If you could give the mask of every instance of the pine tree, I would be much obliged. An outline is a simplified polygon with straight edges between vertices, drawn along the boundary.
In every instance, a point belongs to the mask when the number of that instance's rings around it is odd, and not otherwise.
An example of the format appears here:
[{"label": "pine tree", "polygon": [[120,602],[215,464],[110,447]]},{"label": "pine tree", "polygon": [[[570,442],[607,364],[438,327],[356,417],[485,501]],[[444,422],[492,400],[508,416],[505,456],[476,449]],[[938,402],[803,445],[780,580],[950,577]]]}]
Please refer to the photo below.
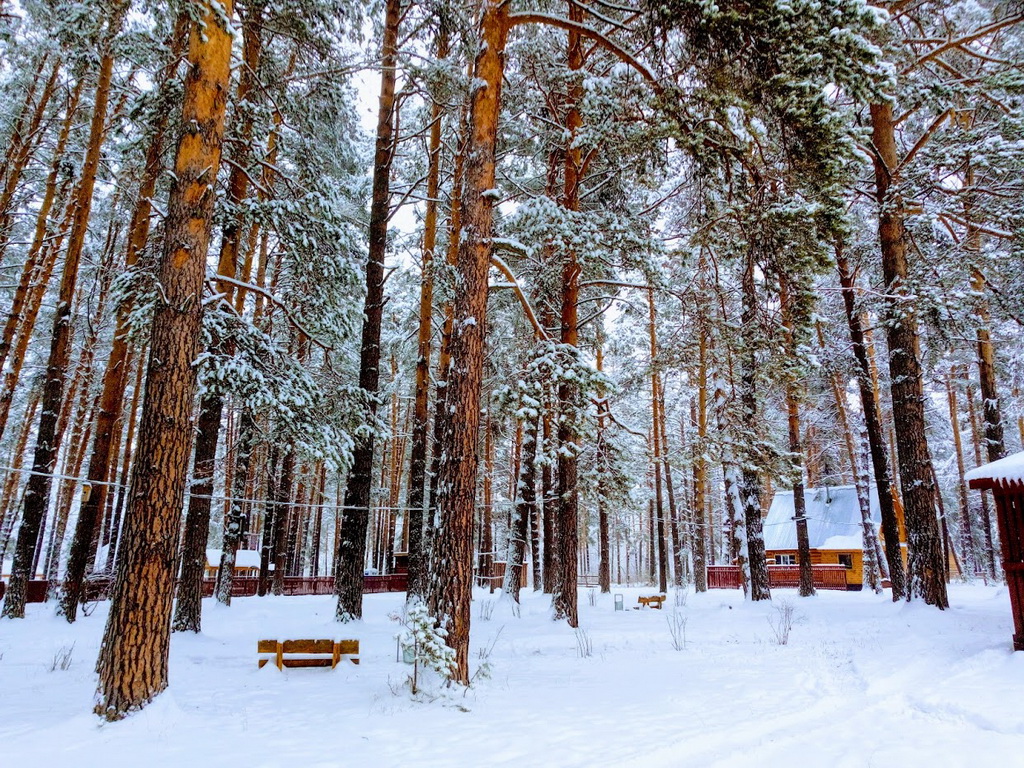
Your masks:
[{"label": "pine tree", "polygon": [[162,300],[155,308],[150,339],[150,356],[137,455],[110,613],[98,662],[99,680],[97,713],[112,721],[144,706],[168,685],[167,676],[174,552],[182,511],[187,456],[191,445],[192,403],[202,310],[202,285],[214,203],[213,188],[220,160],[230,71],[231,32],[228,28],[232,2],[205,3],[202,17],[189,25],[188,70],[184,89],[181,132],[175,157],[175,178],[171,189],[159,276]]}]

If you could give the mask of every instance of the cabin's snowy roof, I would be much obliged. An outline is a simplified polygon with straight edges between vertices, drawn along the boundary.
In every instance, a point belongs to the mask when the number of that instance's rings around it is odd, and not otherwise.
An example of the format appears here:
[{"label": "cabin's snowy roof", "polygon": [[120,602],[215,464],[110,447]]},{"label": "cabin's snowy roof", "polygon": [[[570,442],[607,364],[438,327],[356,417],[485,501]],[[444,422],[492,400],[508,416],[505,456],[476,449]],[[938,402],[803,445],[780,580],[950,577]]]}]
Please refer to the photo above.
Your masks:
[{"label": "cabin's snowy roof", "polygon": [[[850,485],[833,487],[809,488],[805,490],[806,513],[810,546],[814,549],[847,550],[860,549],[862,540],[861,515],[855,487]],[[763,522],[765,550],[797,550],[797,540],[792,491],[776,491],[767,516]],[[881,522],[876,488],[872,485],[870,489],[870,501],[872,520],[877,524]]]},{"label": "cabin's snowy roof", "polygon": [[964,477],[969,482],[975,480],[990,480],[999,483],[1013,482],[1024,483],[1024,450],[999,460],[981,466],[967,472]]},{"label": "cabin's snowy roof", "polygon": [[[255,550],[240,549],[236,551],[235,564],[235,568],[260,568],[260,552]],[[222,553],[221,549],[206,549],[206,558],[208,567],[216,567],[220,564]]]}]

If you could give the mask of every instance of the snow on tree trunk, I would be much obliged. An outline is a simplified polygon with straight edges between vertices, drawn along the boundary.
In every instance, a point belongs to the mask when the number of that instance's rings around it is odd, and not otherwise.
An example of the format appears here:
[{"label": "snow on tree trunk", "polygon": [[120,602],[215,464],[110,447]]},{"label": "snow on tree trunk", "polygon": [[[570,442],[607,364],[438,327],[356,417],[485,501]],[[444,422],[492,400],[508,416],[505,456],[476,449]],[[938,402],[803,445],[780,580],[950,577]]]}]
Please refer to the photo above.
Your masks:
[{"label": "snow on tree trunk", "polygon": [[14,561],[1,615],[8,618],[24,618],[27,581],[33,577],[33,565],[44,516],[50,501],[51,475],[55,469],[60,442],[58,424],[72,348],[73,334],[73,308],[79,268],[83,253],[104,136],[114,63],[113,41],[121,27],[128,5],[125,0],[119,0],[112,8],[100,43],[101,58],[87,148],[80,180],[75,195],[72,222],[54,319],[42,399],[42,410],[36,440],[32,473],[25,490],[22,520],[15,546]]},{"label": "snow on tree trunk", "polygon": [[[376,415],[380,373],[380,346],[384,296],[384,263],[387,247],[387,230],[390,213],[390,178],[395,138],[395,91],[397,68],[398,32],[402,9],[400,0],[386,0],[381,64],[382,70],[374,162],[373,185],[370,214],[369,251],[365,275],[366,291],[360,353],[359,386],[367,396],[370,415]],[[336,618],[341,621],[361,618],[366,536],[369,522],[375,438],[371,431],[357,442],[345,494],[345,507],[335,570]]]},{"label": "snow on tree trunk", "polygon": [[150,337],[150,356],[138,447],[111,606],[97,667],[99,676],[97,713],[112,721],[143,707],[167,686],[173,569],[192,437],[192,410],[202,311],[201,297],[214,202],[213,187],[220,162],[231,59],[231,32],[224,26],[231,13],[231,0],[203,4],[202,23],[193,22],[189,34],[188,71],[184,85],[183,118],[165,224],[165,242],[159,269],[162,301],[155,308]]},{"label": "snow on tree trunk", "polygon": [[949,607],[944,577],[943,548],[935,512],[935,489],[930,453],[926,435],[924,383],[917,324],[908,287],[907,239],[898,171],[900,165],[895,133],[895,121],[892,104],[873,104],[870,109],[872,124],[872,137],[876,152],[873,156],[879,216],[878,223],[883,277],[886,288],[886,323],[893,416],[908,540],[908,599],[918,598],[941,609]]},{"label": "snow on tree trunk", "polygon": [[843,248],[837,248],[835,255],[849,332],[857,365],[856,373],[880,509],[882,534],[885,540],[885,557],[888,568],[893,600],[901,600],[907,595],[906,574],[902,553],[899,521],[896,513],[889,462],[889,453],[883,431],[881,414],[861,315],[856,305],[854,276]]},{"label": "snow on tree trunk", "polygon": [[494,198],[486,192],[494,187],[496,140],[507,26],[508,5],[498,0],[484,0],[481,10],[480,33],[482,44],[476,57],[465,164],[465,186],[462,199],[462,235],[460,239],[457,276],[460,286],[453,306],[454,319],[451,348],[451,374],[440,419],[441,431],[437,507],[440,519],[435,541],[434,577],[431,604],[447,633],[447,643],[455,652],[456,682],[469,683],[469,632],[472,579],[472,538],[478,457],[477,450],[487,304]]}]

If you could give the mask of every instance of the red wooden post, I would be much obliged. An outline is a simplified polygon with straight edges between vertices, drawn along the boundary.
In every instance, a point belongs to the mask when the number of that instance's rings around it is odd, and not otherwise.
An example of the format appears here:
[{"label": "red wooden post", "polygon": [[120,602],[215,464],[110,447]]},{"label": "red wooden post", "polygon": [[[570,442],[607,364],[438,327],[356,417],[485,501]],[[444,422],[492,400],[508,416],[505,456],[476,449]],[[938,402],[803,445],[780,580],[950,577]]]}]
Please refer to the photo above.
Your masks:
[{"label": "red wooden post", "polygon": [[1014,623],[1013,648],[1017,651],[1024,651],[1024,451],[982,466],[966,474],[970,488],[992,491],[995,502],[1004,573],[1008,589]]}]

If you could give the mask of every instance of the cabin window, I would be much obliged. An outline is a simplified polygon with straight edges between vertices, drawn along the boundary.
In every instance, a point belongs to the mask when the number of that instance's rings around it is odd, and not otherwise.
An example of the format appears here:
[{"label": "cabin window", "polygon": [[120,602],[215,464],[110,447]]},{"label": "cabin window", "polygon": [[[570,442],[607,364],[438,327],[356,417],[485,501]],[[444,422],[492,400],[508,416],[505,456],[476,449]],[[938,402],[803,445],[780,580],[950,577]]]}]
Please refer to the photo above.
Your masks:
[{"label": "cabin window", "polygon": [[776,554],[775,557],[775,565],[795,565],[795,555],[791,554]]},{"label": "cabin window", "polygon": [[837,555],[838,563],[844,566],[848,569],[853,569],[852,555],[847,553],[842,553]]}]

